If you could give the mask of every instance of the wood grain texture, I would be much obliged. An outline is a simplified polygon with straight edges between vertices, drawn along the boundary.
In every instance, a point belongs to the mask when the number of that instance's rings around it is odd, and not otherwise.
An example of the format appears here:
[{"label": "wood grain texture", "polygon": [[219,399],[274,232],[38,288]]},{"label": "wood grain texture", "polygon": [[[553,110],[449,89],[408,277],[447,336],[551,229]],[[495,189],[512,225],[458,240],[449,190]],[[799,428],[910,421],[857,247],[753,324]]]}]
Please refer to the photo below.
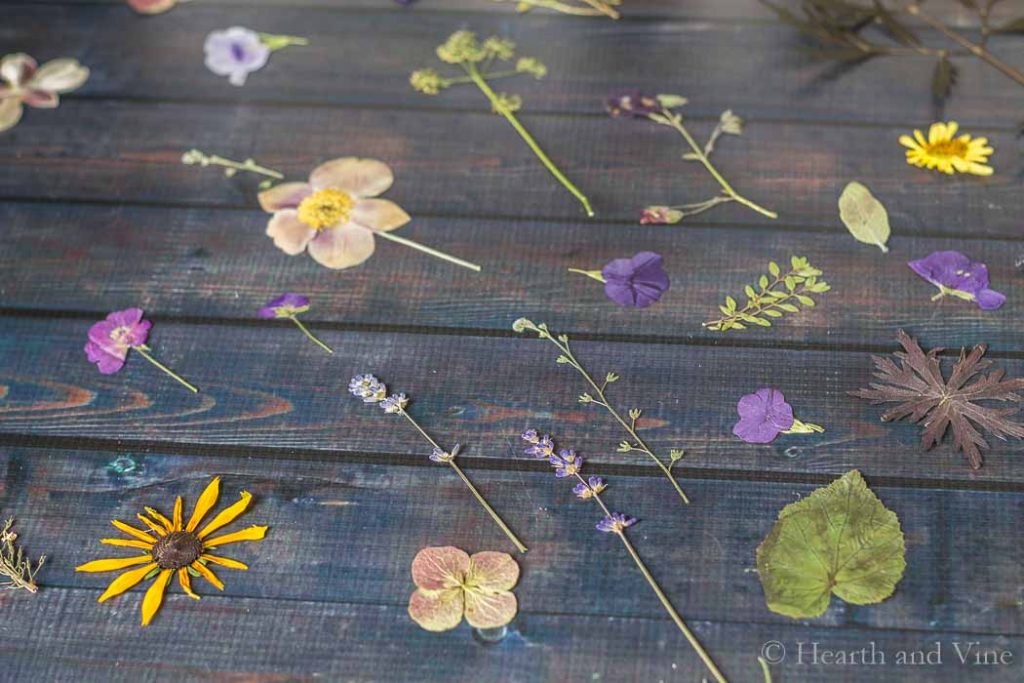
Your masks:
[{"label": "wood grain texture", "polygon": [[[429,450],[415,431],[346,394],[348,379],[364,371],[378,374],[392,389],[412,396],[411,412],[444,444],[463,443],[466,457],[502,463],[527,460],[517,436],[528,426],[550,433],[599,462],[626,465],[650,473],[654,468],[645,458],[612,452],[625,435],[609,416],[576,402],[585,386],[568,368],[556,365],[554,347],[537,339],[316,330],[338,352],[329,358],[291,328],[264,322],[242,327],[161,323],[158,317],[149,341],[157,356],[203,390],[194,396],[135,356],[119,376],[103,377],[87,362],[81,349],[90,320],[21,320],[0,332],[0,359],[8,392],[0,421],[0,432],[11,435],[54,436],[162,444],[177,443],[195,453],[203,448],[276,450],[300,449],[309,457],[327,457],[336,452],[396,457],[400,462],[427,456]],[[948,443],[925,453],[918,450],[919,427],[905,423],[879,423],[880,408],[846,394],[870,382],[871,355],[861,352],[753,349],[743,351],[655,344],[579,342],[575,353],[599,377],[612,369],[624,378],[609,392],[621,409],[644,408],[640,431],[661,453],[680,446],[689,453],[677,471],[682,480],[724,472],[746,477],[837,474],[858,466],[868,475],[994,486],[1021,484],[1020,460],[1024,442],[995,440],[982,470],[972,471]],[[745,445],[732,435],[738,398],[765,385],[782,389],[800,418],[827,426],[825,435],[782,437],[768,446]],[[1024,375],[1024,360],[999,360],[1010,375]],[[40,378],[40,368],[60,368],[59,382]]]},{"label": "wood grain texture", "polygon": [[[248,101],[305,104],[489,110],[489,105],[475,86],[454,87],[433,98],[417,93],[408,85],[409,72],[421,67],[451,68],[435,59],[434,50],[458,24],[484,35],[501,34],[516,40],[519,54],[539,57],[550,70],[542,82],[519,76],[496,86],[524,96],[526,113],[551,112],[601,114],[604,100],[611,92],[637,87],[650,92],[678,92],[690,98],[689,116],[716,116],[727,107],[752,120],[768,119],[874,122],[893,125],[925,125],[941,115],[975,128],[1016,126],[1024,109],[1024,90],[976,59],[958,59],[959,81],[945,109],[935,107],[930,93],[933,57],[877,58],[843,71],[834,60],[811,57],[813,44],[782,23],[644,22],[567,21],[552,15],[518,22],[498,13],[493,16],[414,11],[396,14],[382,1],[381,11],[352,13],[298,12],[291,7],[216,7],[203,3],[147,23],[118,5],[58,6],[13,6],[10,11],[18,30],[0,28],[0,36],[12,48],[42,56],[54,49],[44,42],[52,30],[62,36],[62,53],[94,66],[90,81],[75,95],[141,99]],[[280,51],[240,89],[204,68],[202,42],[209,31],[234,25],[309,38],[310,46]],[[1024,42],[1013,36],[995,36],[990,48],[1011,64],[1024,65]],[[944,48],[946,40],[926,31],[921,34],[928,44]],[[759,59],[735,59],[738,50],[765,56]],[[140,70],[138,54],[147,66]]]}]

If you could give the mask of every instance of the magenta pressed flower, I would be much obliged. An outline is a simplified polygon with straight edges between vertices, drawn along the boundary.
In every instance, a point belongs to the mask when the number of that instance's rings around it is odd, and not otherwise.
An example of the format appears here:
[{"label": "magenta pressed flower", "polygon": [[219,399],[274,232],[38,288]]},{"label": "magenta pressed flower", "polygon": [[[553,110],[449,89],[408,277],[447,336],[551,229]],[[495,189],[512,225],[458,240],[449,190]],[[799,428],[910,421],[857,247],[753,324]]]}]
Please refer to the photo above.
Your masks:
[{"label": "magenta pressed flower", "polygon": [[743,396],[737,404],[737,410],[741,418],[733,428],[733,433],[748,443],[759,444],[771,443],[780,433],[808,433],[825,431],[820,426],[802,422],[794,417],[793,409],[786,401],[782,392],[772,388],[761,388],[757,392]]},{"label": "magenta pressed flower", "polygon": [[303,296],[293,293],[285,293],[273,299],[258,311],[260,317],[270,319],[289,319],[313,342],[329,354],[334,354],[333,350],[318,338],[312,334],[298,318],[298,314],[303,313],[309,310],[309,299]]},{"label": "magenta pressed flower", "polygon": [[670,281],[663,267],[663,259],[659,254],[652,252],[639,252],[631,258],[615,259],[606,264],[601,271],[592,271],[570,268],[570,272],[580,273],[603,283],[608,298],[623,306],[639,308],[644,308],[659,300],[662,294],[669,289]]},{"label": "magenta pressed flower", "polygon": [[195,393],[198,389],[155,359],[150,353],[151,349],[146,344],[152,323],[142,318],[144,312],[136,307],[112,312],[105,319],[92,325],[88,333],[88,340],[84,347],[88,360],[96,364],[102,374],[114,374],[121,370],[125,364],[129,350],[135,350],[155,366]]},{"label": "magenta pressed flower", "polygon": [[986,265],[979,262],[972,262],[967,256],[955,251],[940,251],[931,254],[923,259],[908,262],[908,266],[920,276],[937,287],[940,291],[931,300],[937,300],[947,295],[974,302],[983,310],[991,310],[999,308],[1005,302],[1006,296],[989,288],[989,277]]}]

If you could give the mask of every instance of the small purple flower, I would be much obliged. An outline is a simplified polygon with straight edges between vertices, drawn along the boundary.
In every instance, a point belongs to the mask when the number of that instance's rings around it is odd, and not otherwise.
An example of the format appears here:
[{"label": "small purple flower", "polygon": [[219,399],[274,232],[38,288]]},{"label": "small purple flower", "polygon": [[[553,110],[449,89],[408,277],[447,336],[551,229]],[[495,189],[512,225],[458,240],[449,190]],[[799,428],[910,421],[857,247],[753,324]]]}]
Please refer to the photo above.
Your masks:
[{"label": "small purple flower", "polygon": [[786,402],[783,393],[773,388],[761,388],[757,392],[743,396],[736,405],[741,420],[733,427],[733,433],[748,443],[760,444],[769,443],[781,433],[793,427],[795,420],[792,407]]},{"label": "small purple flower", "polygon": [[366,403],[378,403],[384,401],[387,397],[387,386],[372,374],[364,374],[353,377],[349,385],[349,392]]},{"label": "small purple flower", "polygon": [[142,318],[144,312],[136,307],[112,312],[105,319],[92,325],[88,333],[88,341],[84,348],[89,361],[95,363],[102,374],[113,374],[121,370],[125,363],[129,349],[144,347],[151,327],[151,322]]},{"label": "small purple flower", "polygon": [[535,444],[538,442],[539,438],[537,431],[533,429],[528,429],[521,434],[521,438],[526,441],[530,443]]},{"label": "small purple flower", "polygon": [[290,318],[298,314],[303,313],[309,310],[309,299],[301,295],[293,293],[285,293],[269,301],[264,307],[260,308],[258,313],[261,318]]},{"label": "small purple flower", "polygon": [[580,482],[575,485],[573,489],[574,494],[581,499],[586,500],[591,498],[603,492],[606,487],[604,480],[600,477],[592,476],[585,482]]},{"label": "small purple flower", "polygon": [[644,308],[659,300],[663,293],[669,289],[670,281],[662,266],[663,260],[661,256],[653,252],[641,252],[629,259],[614,259],[603,267],[601,274],[605,282],[605,294],[619,305],[640,308]]},{"label": "small purple flower", "polygon": [[558,479],[576,475],[582,469],[583,461],[582,457],[576,455],[574,451],[570,449],[561,449],[557,455],[553,455],[549,457],[549,461],[555,469],[555,475]]},{"label": "small purple flower", "polygon": [[440,463],[448,463],[454,460],[461,448],[461,444],[456,444],[450,452],[447,452],[438,447],[434,447],[429,457],[432,461]]},{"label": "small purple flower", "polygon": [[408,404],[409,400],[403,392],[398,394],[393,394],[380,402],[380,406],[387,414],[397,414],[402,412]]},{"label": "small purple flower", "polygon": [[607,516],[595,526],[600,531],[608,533],[621,533],[627,528],[638,522],[635,518],[617,512],[613,512],[610,516]]},{"label": "small purple flower", "polygon": [[525,450],[526,454],[539,459],[548,459],[553,455],[555,447],[552,439],[547,434],[540,438],[531,446]]},{"label": "small purple flower", "polygon": [[1005,302],[1006,296],[989,288],[989,277],[986,265],[979,262],[971,262],[969,258],[957,251],[942,251],[933,253],[923,259],[908,262],[908,266],[920,276],[937,287],[939,291],[933,300],[949,295],[969,301],[976,302],[982,310],[991,310],[999,308]]},{"label": "small purple flower", "polygon": [[271,51],[258,34],[246,28],[236,26],[223,31],[214,31],[209,34],[204,42],[205,62],[208,69],[217,75],[228,76],[231,84],[237,86],[243,86],[248,74],[258,70],[266,64]]},{"label": "small purple flower", "polygon": [[661,111],[662,107],[657,96],[644,93],[639,90],[631,90],[616,94],[606,99],[605,106],[610,115],[614,117],[622,117],[643,118],[649,114]]}]

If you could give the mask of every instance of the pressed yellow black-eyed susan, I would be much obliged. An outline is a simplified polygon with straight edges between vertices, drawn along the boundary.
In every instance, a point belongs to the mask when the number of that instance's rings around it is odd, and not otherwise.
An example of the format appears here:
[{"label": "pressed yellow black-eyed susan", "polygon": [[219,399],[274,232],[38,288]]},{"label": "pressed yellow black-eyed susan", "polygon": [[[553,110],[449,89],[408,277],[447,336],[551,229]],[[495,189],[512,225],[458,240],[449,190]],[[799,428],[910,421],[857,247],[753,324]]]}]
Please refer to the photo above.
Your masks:
[{"label": "pressed yellow black-eyed susan", "polygon": [[898,141],[907,148],[906,155],[907,163],[918,167],[937,170],[947,174],[964,173],[982,176],[992,175],[993,171],[992,167],[987,165],[989,156],[995,151],[989,145],[986,137],[973,138],[967,134],[956,135],[959,129],[958,123],[954,121],[946,123],[938,122],[931,125],[926,139],[921,130],[914,130],[914,136],[902,135]]},{"label": "pressed yellow black-eyed susan", "polygon": [[142,626],[148,626],[161,605],[165,591],[175,573],[184,593],[195,599],[201,599],[191,588],[191,577],[203,577],[221,591],[225,586],[208,565],[217,565],[233,569],[247,570],[248,566],[241,562],[210,553],[212,549],[235,542],[262,540],[266,534],[268,526],[251,526],[243,530],[219,535],[213,533],[234,521],[247,509],[252,499],[251,493],[241,492],[239,501],[223,510],[200,528],[203,520],[216,504],[219,496],[220,478],[216,476],[201,494],[187,523],[183,520],[183,498],[177,496],[171,520],[152,507],[144,507],[146,514],[136,515],[147,529],[140,529],[117,520],[112,520],[113,526],[132,538],[101,538],[103,544],[145,550],[145,554],[128,557],[94,560],[75,568],[78,572],[105,572],[135,567],[116,578],[97,600],[101,602],[125,592],[143,581],[154,579],[144,597],[142,605]]}]

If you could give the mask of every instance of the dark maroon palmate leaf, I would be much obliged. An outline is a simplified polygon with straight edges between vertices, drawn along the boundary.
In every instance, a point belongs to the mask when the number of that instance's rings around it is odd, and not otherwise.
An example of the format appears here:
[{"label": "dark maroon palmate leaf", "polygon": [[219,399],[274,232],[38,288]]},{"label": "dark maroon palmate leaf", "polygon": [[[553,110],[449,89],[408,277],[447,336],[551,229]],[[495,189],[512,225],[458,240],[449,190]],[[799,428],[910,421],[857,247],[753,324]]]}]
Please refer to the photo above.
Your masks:
[{"label": "dark maroon palmate leaf", "polygon": [[947,429],[951,427],[955,447],[962,452],[973,469],[979,469],[983,463],[981,451],[990,447],[980,432],[985,432],[1004,440],[1008,437],[1024,438],[1024,426],[1010,417],[1019,411],[1015,408],[992,408],[978,405],[977,401],[1008,401],[1020,404],[1024,399],[1017,391],[1024,389],[1024,379],[1003,380],[1006,371],[997,368],[985,374],[980,374],[993,363],[982,358],[987,349],[986,344],[977,344],[968,355],[963,348],[948,381],[943,378],[938,354],[944,349],[938,348],[925,353],[914,339],[900,329],[897,338],[906,351],[893,354],[899,363],[888,357],[873,357],[875,367],[874,376],[878,381],[865,388],[849,393],[877,404],[895,402],[900,404],[881,415],[884,422],[906,418],[923,426],[922,445],[926,451],[941,441]]}]

